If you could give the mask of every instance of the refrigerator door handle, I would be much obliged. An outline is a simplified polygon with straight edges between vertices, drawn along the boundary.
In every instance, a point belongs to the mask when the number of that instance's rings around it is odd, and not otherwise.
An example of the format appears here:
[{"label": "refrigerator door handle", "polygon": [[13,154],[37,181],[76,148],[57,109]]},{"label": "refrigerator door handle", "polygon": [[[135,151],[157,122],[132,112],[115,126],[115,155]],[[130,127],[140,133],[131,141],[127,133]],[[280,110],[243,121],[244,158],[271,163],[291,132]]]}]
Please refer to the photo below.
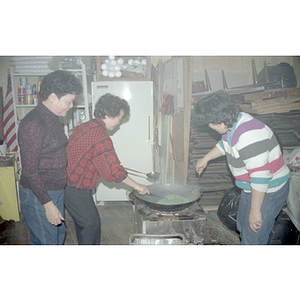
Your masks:
[{"label": "refrigerator door handle", "polygon": [[97,85],[96,88],[99,89],[107,89],[110,87],[107,85]]},{"label": "refrigerator door handle", "polygon": [[150,126],[151,123],[150,121],[150,117],[148,114],[148,139],[150,140],[151,137],[150,136],[151,133],[150,128],[151,124]]}]

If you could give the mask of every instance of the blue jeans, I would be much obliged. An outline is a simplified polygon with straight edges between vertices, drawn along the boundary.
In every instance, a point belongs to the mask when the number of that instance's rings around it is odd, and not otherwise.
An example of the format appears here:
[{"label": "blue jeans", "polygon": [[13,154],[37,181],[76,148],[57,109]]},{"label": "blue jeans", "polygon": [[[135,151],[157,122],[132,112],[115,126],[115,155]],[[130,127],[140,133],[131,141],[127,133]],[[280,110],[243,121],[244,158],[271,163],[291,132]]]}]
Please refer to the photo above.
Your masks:
[{"label": "blue jeans", "polygon": [[289,192],[289,181],[278,191],[273,193],[265,194],[265,195],[261,209],[261,211],[263,222],[262,226],[256,233],[251,230],[249,223],[249,217],[251,205],[251,193],[246,193],[242,191],[239,204],[237,216],[237,228],[240,233],[241,243],[243,245],[267,245],[269,238],[271,232],[276,218],[279,214],[288,196]]},{"label": "blue jeans", "polygon": [[[40,202],[31,190],[20,186],[20,196],[22,212],[25,218],[27,224],[31,233],[31,238],[30,245],[62,245],[65,237],[65,226],[63,222],[59,225],[55,226],[49,223],[46,217],[44,206]],[[57,208],[58,208],[64,217],[64,190],[58,190],[56,191],[48,191],[48,194]]]}]

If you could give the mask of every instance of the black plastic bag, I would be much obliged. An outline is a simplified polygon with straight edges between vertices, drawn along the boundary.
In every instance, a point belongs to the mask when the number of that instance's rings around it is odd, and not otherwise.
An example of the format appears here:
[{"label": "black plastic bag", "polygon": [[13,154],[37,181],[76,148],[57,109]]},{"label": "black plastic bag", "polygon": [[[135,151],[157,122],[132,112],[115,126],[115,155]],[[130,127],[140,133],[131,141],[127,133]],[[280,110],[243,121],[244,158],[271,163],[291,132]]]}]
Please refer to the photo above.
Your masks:
[{"label": "black plastic bag", "polygon": [[239,202],[240,201],[241,189],[235,186],[228,191],[227,191],[223,197],[219,206],[217,214],[221,222],[228,228],[233,231],[234,231],[238,232],[236,226],[237,215]]},{"label": "black plastic bag", "polygon": [[[271,86],[265,88],[267,89],[282,88],[287,88],[296,87],[297,85],[297,79],[295,74],[294,69],[290,64],[283,62],[282,62],[275,66],[268,66],[267,68],[270,82],[277,82],[277,84]],[[259,73],[257,77],[258,83],[266,83],[265,69],[262,69]]]},{"label": "black plastic bag", "polygon": [[294,245],[298,243],[298,239],[299,233],[297,229],[292,222],[288,215],[287,215],[282,209],[280,213],[276,219],[273,227],[269,237],[268,245]]},{"label": "black plastic bag", "polygon": [[[300,237],[299,232],[292,222],[287,214],[282,210],[276,219],[273,227],[269,237],[268,245],[294,245],[299,244]],[[217,214],[221,222],[229,229],[238,233],[236,226],[237,215],[241,192],[241,190],[237,187],[233,187],[228,191],[227,191],[223,197],[219,206]]]}]

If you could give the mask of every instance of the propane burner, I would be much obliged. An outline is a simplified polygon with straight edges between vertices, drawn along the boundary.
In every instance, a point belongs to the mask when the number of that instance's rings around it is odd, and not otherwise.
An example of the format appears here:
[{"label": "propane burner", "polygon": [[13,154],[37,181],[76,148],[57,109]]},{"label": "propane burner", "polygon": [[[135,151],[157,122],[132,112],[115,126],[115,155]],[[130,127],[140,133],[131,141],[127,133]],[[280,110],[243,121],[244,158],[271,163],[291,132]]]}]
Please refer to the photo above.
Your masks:
[{"label": "propane burner", "polygon": [[169,213],[156,211],[156,214],[159,216],[171,216],[169,217],[175,216],[179,216],[179,213]]},{"label": "propane burner", "polygon": [[135,232],[139,234],[161,236],[179,234],[184,235],[187,243],[200,244],[204,239],[204,232],[206,221],[206,217],[204,211],[195,203],[189,207],[179,211],[171,212],[159,211],[149,207],[137,200],[135,202]]}]

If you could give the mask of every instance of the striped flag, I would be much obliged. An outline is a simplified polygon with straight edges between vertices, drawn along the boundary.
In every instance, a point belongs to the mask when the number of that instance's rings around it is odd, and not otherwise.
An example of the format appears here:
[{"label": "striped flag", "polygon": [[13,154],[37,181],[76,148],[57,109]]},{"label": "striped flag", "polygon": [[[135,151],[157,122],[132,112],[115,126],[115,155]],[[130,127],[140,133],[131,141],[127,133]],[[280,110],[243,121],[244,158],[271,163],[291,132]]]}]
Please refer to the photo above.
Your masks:
[{"label": "striped flag", "polygon": [[15,111],[13,101],[11,80],[11,76],[9,73],[8,76],[7,91],[6,96],[4,101],[3,114],[3,119],[4,137],[5,141],[7,144],[8,151],[17,153],[17,161],[19,165],[19,159],[17,137],[17,126],[16,122]]}]

